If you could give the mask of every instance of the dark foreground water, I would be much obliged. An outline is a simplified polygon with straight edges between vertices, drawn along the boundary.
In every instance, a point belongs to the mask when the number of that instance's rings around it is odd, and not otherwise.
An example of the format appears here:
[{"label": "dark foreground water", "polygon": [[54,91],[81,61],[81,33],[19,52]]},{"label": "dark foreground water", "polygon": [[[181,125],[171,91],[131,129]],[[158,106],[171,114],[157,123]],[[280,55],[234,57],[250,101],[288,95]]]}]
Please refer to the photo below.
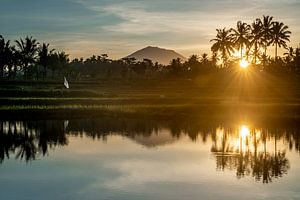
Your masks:
[{"label": "dark foreground water", "polygon": [[230,123],[215,122],[203,120],[199,123],[179,120],[162,122],[148,120],[100,118],[98,119],[21,121],[9,121],[1,120],[0,125],[0,199],[17,200],[27,200],[53,199],[57,200],[78,199],[126,199],[130,200],[139,199],[234,199],[279,199],[300,199],[300,129],[297,122],[287,123],[274,123],[256,125],[249,120],[237,121]]}]

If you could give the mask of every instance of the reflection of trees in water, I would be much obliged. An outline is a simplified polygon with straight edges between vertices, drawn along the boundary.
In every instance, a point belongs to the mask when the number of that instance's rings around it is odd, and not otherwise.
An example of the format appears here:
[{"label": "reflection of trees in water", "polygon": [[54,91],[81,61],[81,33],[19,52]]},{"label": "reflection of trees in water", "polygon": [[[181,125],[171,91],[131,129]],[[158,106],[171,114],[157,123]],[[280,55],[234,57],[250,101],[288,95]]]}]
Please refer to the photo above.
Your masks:
[{"label": "reflection of trees in water", "polygon": [[14,153],[17,159],[19,159],[27,161],[34,160],[40,152],[43,156],[48,152],[49,148],[52,148],[58,145],[66,145],[67,141],[65,133],[63,127],[63,123],[59,121],[38,121],[34,122],[0,122],[0,162],[3,162],[4,159],[10,157],[10,153]]},{"label": "reflection of trees in water", "polygon": [[66,131],[70,134],[77,136],[81,136],[86,135],[84,136],[90,137],[94,139],[99,139],[106,140],[109,135],[115,134],[127,136],[128,135],[134,136],[138,135],[146,137],[151,135],[154,132],[158,134],[158,124],[152,121],[139,120],[133,119],[126,119],[118,118],[114,119],[110,118],[103,118],[96,120],[97,119],[74,120],[70,121],[69,125]]},{"label": "reflection of trees in water", "polygon": [[[248,135],[243,135],[240,131],[239,135],[231,131],[233,130],[223,130],[221,136],[217,137],[213,137],[213,143],[211,151],[216,157],[216,161],[217,169],[222,170],[228,169],[232,170],[236,170],[236,174],[238,178],[246,176],[252,176],[258,181],[262,181],[263,183],[267,183],[271,182],[273,177],[277,178],[282,176],[287,173],[287,172],[290,167],[288,159],[286,157],[285,151],[279,151],[277,148],[277,142],[279,138],[283,139],[284,138],[289,140],[290,136],[285,134],[275,132],[268,132],[265,130],[259,131],[255,130],[249,131]],[[273,139],[274,145],[274,149],[271,151],[267,149],[267,141],[272,141]],[[232,145],[232,141],[239,141]],[[261,147],[262,151],[258,151],[259,147]],[[218,132],[216,130],[216,135]]]},{"label": "reflection of trees in water", "polygon": [[[299,150],[300,133],[298,127],[275,129],[266,129],[262,130],[260,138],[255,139],[256,143],[252,141],[245,141],[246,147],[241,151],[230,144],[230,138],[237,135],[234,129],[226,129],[221,143],[217,143],[217,130],[218,124],[214,124],[210,121],[206,120],[195,120],[192,122],[188,120],[181,120],[171,119],[167,121],[161,121],[141,119],[117,118],[104,117],[97,119],[90,119],[70,120],[67,127],[65,121],[59,120],[15,122],[0,122],[0,162],[14,154],[19,159],[27,161],[35,159],[37,155],[46,155],[50,149],[60,145],[64,145],[68,144],[67,135],[72,135],[81,137],[86,136],[95,139],[99,139],[106,140],[109,135],[117,134],[126,137],[133,138],[139,136],[147,138],[153,134],[159,134],[160,129],[166,129],[170,130],[171,137],[178,138],[184,135],[188,136],[192,141],[200,140],[204,143],[210,138],[213,142],[211,150],[216,156],[218,169],[232,168],[236,169],[238,178],[252,173],[258,179],[267,180],[268,174],[272,177],[279,177],[287,171],[288,161],[286,160],[284,152],[278,152],[274,155],[267,152],[264,155],[259,152],[253,151],[253,147],[266,144],[266,141],[276,136],[276,140],[284,140],[288,142],[289,148]],[[265,166],[269,171],[265,170],[260,166]]]},{"label": "reflection of trees in water", "polygon": [[99,139],[106,140],[108,135],[118,134],[129,137],[138,136],[149,137],[153,133],[158,134],[159,132],[158,124],[150,121],[129,119],[118,119],[105,118],[96,120],[95,119],[77,120],[72,120],[67,125],[66,121],[59,120],[12,122],[10,121],[0,122],[0,163],[6,158],[10,158],[10,154],[15,154],[15,158],[27,161],[34,160],[38,154],[45,155],[48,153],[49,149],[53,148],[59,145],[67,145],[67,135],[80,136],[78,137],[86,136],[95,139]]}]

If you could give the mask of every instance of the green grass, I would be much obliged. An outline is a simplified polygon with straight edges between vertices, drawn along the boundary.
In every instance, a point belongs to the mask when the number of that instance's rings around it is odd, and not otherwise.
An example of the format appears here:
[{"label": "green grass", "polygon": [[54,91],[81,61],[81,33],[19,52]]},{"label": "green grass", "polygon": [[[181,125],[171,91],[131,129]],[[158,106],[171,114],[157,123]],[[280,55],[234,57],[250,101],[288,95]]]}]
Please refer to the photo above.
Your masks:
[{"label": "green grass", "polygon": [[0,114],[16,115],[22,112],[26,117],[26,113],[33,113],[39,116],[51,114],[58,116],[67,113],[68,117],[74,117],[74,115],[83,115],[90,116],[102,113],[117,115],[126,114],[173,117],[176,116],[219,115],[260,115],[269,117],[282,115],[293,117],[298,117],[300,110],[300,85],[298,81],[293,79],[268,77],[258,74],[249,78],[244,76],[220,77],[209,76],[205,77],[200,77],[191,81],[186,79],[154,80],[104,80],[93,82],[70,82],[71,90],[62,89],[62,82],[31,82],[27,81],[15,82],[10,81],[6,82],[0,82]]}]

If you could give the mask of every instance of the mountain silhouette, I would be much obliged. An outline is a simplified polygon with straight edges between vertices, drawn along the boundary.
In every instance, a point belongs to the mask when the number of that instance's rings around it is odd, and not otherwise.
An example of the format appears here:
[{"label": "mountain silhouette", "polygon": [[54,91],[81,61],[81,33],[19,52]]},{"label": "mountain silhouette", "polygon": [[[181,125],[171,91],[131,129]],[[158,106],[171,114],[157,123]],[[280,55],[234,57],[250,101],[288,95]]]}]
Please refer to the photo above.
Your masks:
[{"label": "mountain silhouette", "polygon": [[166,65],[169,64],[172,59],[180,58],[181,59],[186,62],[186,58],[182,55],[178,53],[173,50],[170,50],[157,47],[149,46],[148,47],[141,49],[125,57],[126,58],[134,58],[138,61],[143,61],[143,59],[148,59],[152,60],[153,63],[158,62],[158,63]]}]

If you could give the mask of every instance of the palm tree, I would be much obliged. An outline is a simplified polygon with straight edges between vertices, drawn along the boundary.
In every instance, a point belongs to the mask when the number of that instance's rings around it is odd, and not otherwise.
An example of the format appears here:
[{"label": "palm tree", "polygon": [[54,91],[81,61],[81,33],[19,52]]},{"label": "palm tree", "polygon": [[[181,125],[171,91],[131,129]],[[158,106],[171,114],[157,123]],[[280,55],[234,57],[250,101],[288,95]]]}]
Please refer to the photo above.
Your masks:
[{"label": "palm tree", "polygon": [[269,44],[272,37],[271,29],[272,29],[273,24],[272,19],[273,21],[273,17],[271,16],[263,16],[262,25],[262,31],[261,33],[263,38],[264,52],[264,53],[266,56],[267,48],[270,44]]},{"label": "palm tree", "polygon": [[253,54],[254,58],[254,63],[255,65],[257,61],[257,57],[259,56],[259,46],[263,44],[262,37],[262,23],[260,19],[256,19],[251,25],[251,29],[250,40],[250,45],[251,47],[254,46]]},{"label": "palm tree", "polygon": [[203,53],[200,58],[200,62],[203,63],[207,63],[209,60],[208,54],[207,53]]},{"label": "palm tree", "polygon": [[244,23],[240,21],[238,21],[237,24],[237,29],[230,29],[233,31],[232,36],[234,44],[240,49],[240,54],[241,56],[240,58],[242,61],[243,55],[242,51],[244,47],[245,46],[247,47],[249,44],[250,26],[246,23]]},{"label": "palm tree", "polygon": [[3,78],[4,76],[4,70],[5,66],[9,64],[9,60],[11,59],[11,54],[12,54],[11,52],[12,50],[10,46],[10,41],[5,41],[5,40],[2,36],[1,34],[0,37],[0,76],[1,76],[0,78]]},{"label": "palm tree", "polygon": [[271,30],[271,39],[270,44],[276,45],[275,46],[275,60],[277,59],[277,55],[278,47],[280,48],[281,47],[287,48],[287,46],[286,42],[287,42],[291,41],[289,39],[291,33],[292,32],[288,31],[288,26],[285,25],[281,22],[272,22],[273,26]]},{"label": "palm tree", "polygon": [[287,47],[287,52],[286,52],[282,55],[286,55],[284,56],[288,57],[288,60],[293,60],[295,52],[294,48],[293,47],[289,47],[288,49]]},{"label": "palm tree", "polygon": [[49,64],[50,58],[50,56],[54,50],[55,49],[49,50],[49,44],[45,44],[44,42],[39,50],[38,55],[39,53],[39,64],[43,66],[44,70],[43,71],[43,78],[44,80],[47,75],[47,68]]},{"label": "palm tree", "polygon": [[213,53],[221,52],[223,63],[225,66],[227,62],[227,58],[228,54],[230,56],[234,49],[234,44],[232,41],[232,39],[231,30],[226,30],[226,28],[222,28],[224,29],[216,29],[217,33],[216,38],[209,41],[212,42],[216,42],[212,45],[211,49]]},{"label": "palm tree", "polygon": [[298,47],[295,49],[294,60],[296,66],[296,70],[299,74],[300,68],[300,47]]},{"label": "palm tree", "polygon": [[7,59],[7,63],[8,77],[6,78],[11,79],[9,78],[14,77],[16,76],[19,64],[19,55],[17,51],[16,51],[14,46],[11,46],[8,51],[7,56],[8,54]]},{"label": "palm tree", "polygon": [[25,80],[26,79],[28,78],[28,69],[30,65],[34,64],[36,60],[36,56],[38,51],[38,42],[34,39],[31,37],[29,37],[27,36],[24,41],[21,37],[19,41],[17,39],[16,41],[17,47],[21,58],[21,62],[23,66]]},{"label": "palm tree", "polygon": [[59,52],[58,55],[58,60],[59,66],[58,66],[61,73],[65,76],[66,76],[67,68],[69,61],[69,55],[64,52]]},{"label": "palm tree", "polygon": [[285,63],[290,71],[294,71],[295,69],[294,64],[295,64],[294,60],[295,56],[295,51],[293,47],[289,47],[288,49],[287,47],[287,53],[286,51],[283,55],[286,57],[284,59]]}]

